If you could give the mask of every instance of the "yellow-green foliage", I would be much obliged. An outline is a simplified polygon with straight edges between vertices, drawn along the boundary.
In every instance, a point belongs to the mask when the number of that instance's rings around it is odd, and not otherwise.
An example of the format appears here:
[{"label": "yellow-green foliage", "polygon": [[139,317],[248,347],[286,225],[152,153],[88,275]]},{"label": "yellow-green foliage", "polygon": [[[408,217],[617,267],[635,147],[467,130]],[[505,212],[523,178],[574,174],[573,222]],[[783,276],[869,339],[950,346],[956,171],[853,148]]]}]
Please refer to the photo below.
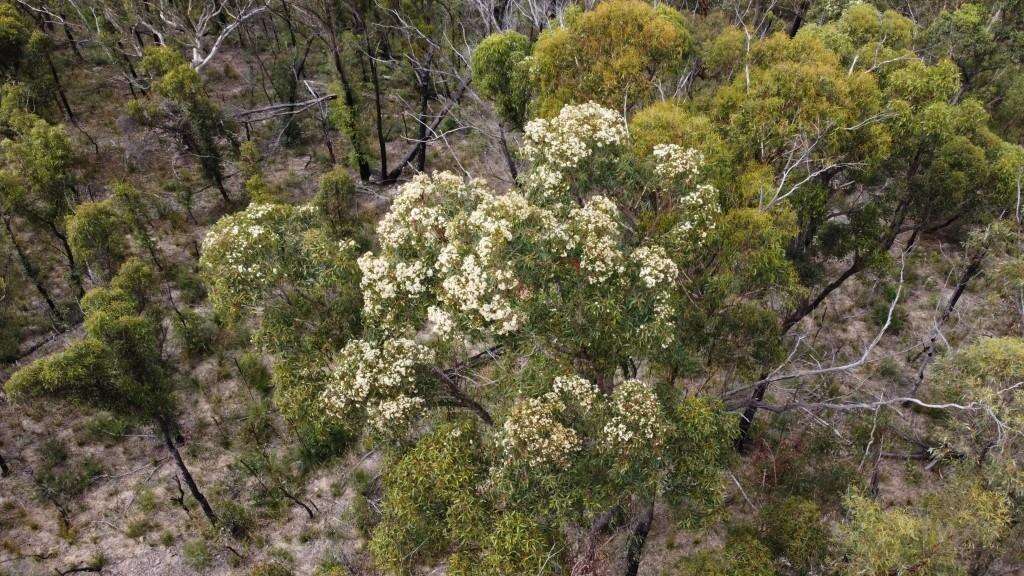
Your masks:
[{"label": "yellow-green foliage", "polygon": [[746,53],[748,39],[742,31],[734,26],[726,26],[720,33],[701,45],[700,52],[704,65],[712,75],[726,77],[735,72],[743,63]]},{"label": "yellow-green foliage", "polygon": [[126,256],[128,248],[125,238],[127,230],[125,223],[110,199],[100,201],[85,202],[77,206],[74,213],[67,217],[66,226],[68,241],[76,258],[89,267],[90,271],[101,280],[106,279],[113,275]]},{"label": "yellow-green foliage", "polygon": [[1016,435],[1006,435],[1002,427],[1017,429],[1024,424],[1024,395],[1020,384],[1024,379],[1024,340],[1013,337],[981,339],[941,359],[938,364],[931,389],[926,391],[926,397],[934,403],[954,402],[974,409],[951,414],[935,422],[944,441],[952,451],[976,456],[986,456],[1012,466],[1016,447],[1021,446]]},{"label": "yellow-green foliage", "polygon": [[772,503],[761,510],[760,519],[765,542],[776,555],[783,556],[794,565],[806,569],[811,568],[826,555],[828,544],[828,531],[822,520],[821,510],[814,501],[797,497],[788,497]]},{"label": "yellow-green foliage", "polygon": [[678,11],[666,5],[655,7],[640,0],[610,0],[601,3],[592,11],[581,13],[571,11],[566,14],[564,25],[550,28],[541,35],[534,47],[532,73],[537,95],[537,112],[543,116],[553,116],[567,103],[577,103],[591,100],[616,110],[644,105],[653,97],[658,81],[666,81],[683,66],[690,49],[690,36]]},{"label": "yellow-green foliage", "polygon": [[512,127],[519,128],[525,123],[526,110],[530,95],[528,72],[529,55],[531,47],[528,39],[523,35],[514,31],[506,31],[493,34],[483,39],[473,52],[472,67],[474,85],[481,94],[493,102],[498,116]]},{"label": "yellow-green foliage", "polygon": [[661,101],[639,110],[630,121],[630,132],[636,154],[642,157],[650,155],[657,144],[677,144],[685,148],[694,148],[703,153],[705,164],[701,171],[714,183],[720,187],[727,183],[727,178],[732,166],[729,152],[716,127],[708,116],[690,112],[680,103],[669,101]]},{"label": "yellow-green foliage", "polygon": [[478,553],[460,552],[451,558],[448,574],[452,576],[503,576],[512,574],[553,575],[558,573],[558,549],[553,545],[550,537],[529,515],[517,512],[501,514],[497,519],[480,517],[474,529],[483,535]]},{"label": "yellow-green foliage", "polygon": [[87,293],[81,302],[84,318],[84,338],[73,343],[61,352],[36,361],[15,373],[5,384],[5,389],[10,398],[15,401],[43,398],[65,399],[108,410],[130,417],[151,418],[166,414],[174,405],[170,393],[170,381],[161,355],[160,344],[161,335],[157,319],[140,313],[140,304],[125,291],[114,288],[95,288]]},{"label": "yellow-green foliage", "polygon": [[924,576],[961,573],[972,559],[971,555],[994,544],[1010,525],[1010,507],[1005,494],[984,488],[973,479],[954,480],[924,499],[921,506],[884,508],[877,502],[857,492],[849,493],[845,502],[849,519],[840,526],[837,539],[842,573],[851,575],[880,576],[913,572]]},{"label": "yellow-green foliage", "polygon": [[358,216],[356,210],[355,183],[344,166],[336,166],[321,177],[318,192],[313,203],[326,229],[335,237],[353,237],[358,231]]},{"label": "yellow-green foliage", "polygon": [[460,534],[453,532],[453,528],[461,528],[461,533],[472,527],[483,528],[474,519],[476,489],[485,471],[478,453],[479,439],[473,426],[467,423],[455,423],[440,426],[418,442],[414,448],[387,468],[382,478],[384,496],[381,507],[382,514],[380,522],[374,530],[370,548],[378,565],[396,573],[404,573],[408,567],[433,557],[448,548],[450,543],[460,539]]},{"label": "yellow-green foliage", "polygon": [[267,183],[262,164],[263,160],[262,155],[254,142],[250,140],[240,144],[239,157],[241,165],[241,174],[244,180],[243,186],[252,202],[261,203],[273,202],[277,200],[278,193]]},{"label": "yellow-green foliage", "polygon": [[774,576],[776,573],[771,552],[767,547],[746,530],[729,535],[723,548],[717,550],[703,551],[683,559],[678,563],[673,571],[665,573],[665,576]]}]

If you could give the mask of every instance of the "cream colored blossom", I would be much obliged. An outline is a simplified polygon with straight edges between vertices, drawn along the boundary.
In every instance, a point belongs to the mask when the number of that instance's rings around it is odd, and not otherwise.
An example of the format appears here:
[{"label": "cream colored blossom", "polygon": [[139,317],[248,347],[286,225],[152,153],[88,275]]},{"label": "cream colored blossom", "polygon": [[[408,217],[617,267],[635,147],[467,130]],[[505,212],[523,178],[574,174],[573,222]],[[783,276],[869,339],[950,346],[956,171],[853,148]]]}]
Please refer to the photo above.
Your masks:
[{"label": "cream colored blossom", "polygon": [[507,457],[512,461],[524,461],[532,466],[567,465],[571,456],[581,447],[581,440],[577,432],[559,422],[556,417],[559,406],[545,399],[527,398],[516,402],[503,426],[499,442]]},{"label": "cream colored blossom", "polygon": [[611,448],[621,454],[656,447],[664,430],[665,420],[656,394],[651,384],[634,379],[623,382],[617,386],[610,399],[612,416],[603,429],[605,438]]}]

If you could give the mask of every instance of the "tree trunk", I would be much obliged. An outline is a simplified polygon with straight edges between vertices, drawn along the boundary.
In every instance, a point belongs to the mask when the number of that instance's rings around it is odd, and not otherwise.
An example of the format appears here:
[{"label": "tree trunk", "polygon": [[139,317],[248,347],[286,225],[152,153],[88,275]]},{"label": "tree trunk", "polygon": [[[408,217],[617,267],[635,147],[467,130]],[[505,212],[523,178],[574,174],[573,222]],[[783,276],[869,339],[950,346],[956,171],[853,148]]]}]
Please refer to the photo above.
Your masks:
[{"label": "tree trunk", "polygon": [[58,228],[55,223],[51,221],[48,224],[52,232],[61,244],[67,260],[73,285],[75,286],[79,300],[84,294],[84,288],[81,280],[81,276],[74,258],[73,252],[68,242],[67,235]]},{"label": "tree trunk", "polygon": [[58,72],[51,55],[47,52],[46,57],[47,63],[54,82],[59,101],[69,121],[73,124],[77,124],[77,120],[74,113],[71,108],[59,76]]},{"label": "tree trunk", "polygon": [[626,559],[626,576],[637,576],[638,571],[643,552],[653,519],[654,503],[653,501],[644,508],[629,540],[628,545]]},{"label": "tree trunk", "polygon": [[518,185],[518,173],[516,164],[514,158],[513,158],[508,144],[507,135],[503,122],[499,122],[499,137],[502,150],[513,184]]},{"label": "tree trunk", "polygon": [[[353,90],[341,58],[340,50],[335,42],[332,46],[332,52],[335,68],[338,73],[342,89],[344,101],[350,115],[355,115],[357,111],[357,104]],[[371,171],[362,140],[355,134],[350,134],[349,137],[361,181],[368,182],[371,176]]]},{"label": "tree trunk", "polygon": [[934,358],[935,348],[941,327],[949,318],[963,294],[971,280],[980,274],[985,255],[984,251],[977,254],[969,263],[962,273],[946,307],[933,329],[923,354],[924,358],[918,372],[916,380],[910,396],[916,396],[925,378],[927,369]]},{"label": "tree trunk", "polygon": [[65,320],[63,316],[59,311],[53,299],[46,288],[41,279],[38,272],[32,264],[15,236],[11,221],[9,217],[4,218],[6,230],[17,255],[20,263],[24,272],[46,303],[55,321],[62,322]]},{"label": "tree trunk", "polygon": [[589,576],[595,573],[594,560],[597,552],[598,540],[608,529],[613,520],[620,514],[621,510],[616,507],[601,514],[594,519],[573,561],[570,572],[571,576]]},{"label": "tree trunk", "polygon": [[420,108],[418,148],[417,166],[418,172],[425,172],[426,166],[426,155],[428,132],[427,119],[428,119],[430,92],[430,75],[429,70],[424,70],[417,74],[419,80],[419,86],[421,93]]},{"label": "tree trunk", "polygon": [[380,173],[381,183],[388,183],[389,178],[387,152],[383,124],[382,99],[380,81],[376,61],[376,50],[368,50],[368,56],[374,95],[376,132],[378,141],[378,152],[380,156]]},{"label": "tree trunk", "polygon": [[801,27],[806,13],[810,6],[811,2],[810,0],[802,0],[797,9],[794,18],[788,31],[789,38],[795,37],[795,36]]},{"label": "tree trunk", "polygon": [[171,453],[179,469],[181,474],[193,497],[196,499],[210,523],[216,525],[218,521],[217,517],[209,503],[196,484],[192,476],[184,462],[179,452],[175,443],[173,430],[170,420],[165,416],[159,416],[158,422],[167,448]]}]

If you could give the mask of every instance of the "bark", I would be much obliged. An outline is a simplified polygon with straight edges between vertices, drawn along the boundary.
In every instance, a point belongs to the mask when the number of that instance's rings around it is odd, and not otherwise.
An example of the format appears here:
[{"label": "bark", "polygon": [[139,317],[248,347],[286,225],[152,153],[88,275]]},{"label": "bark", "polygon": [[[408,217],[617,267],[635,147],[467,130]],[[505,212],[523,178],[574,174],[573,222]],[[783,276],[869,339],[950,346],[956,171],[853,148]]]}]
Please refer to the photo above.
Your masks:
[{"label": "bark", "polygon": [[597,516],[592,523],[576,555],[570,572],[571,576],[589,576],[595,573],[594,561],[596,556],[599,538],[607,531],[611,523],[622,511],[616,507]]},{"label": "bark", "polygon": [[46,59],[51,75],[54,81],[58,99],[69,121],[73,124],[77,125],[77,120],[75,114],[71,108],[57,70],[51,55],[47,52]]},{"label": "bark", "polygon": [[924,381],[928,367],[933,360],[941,326],[948,320],[971,280],[980,274],[985,256],[985,252],[978,252],[971,260],[960,276],[948,303],[933,329],[928,342],[923,353],[924,358],[918,371],[917,377],[910,396],[917,396],[920,388]]},{"label": "bark", "polygon": [[368,50],[368,57],[374,96],[375,114],[375,124],[378,143],[378,151],[380,158],[380,177],[383,184],[392,181],[389,177],[386,144],[383,123],[382,100],[380,80],[376,62],[376,50]]},{"label": "bark", "polygon": [[78,44],[72,33],[67,21],[66,17],[63,13],[59,15],[63,23],[62,28],[66,39],[72,51],[80,62],[85,62],[85,59],[79,49]]},{"label": "bark", "polygon": [[170,420],[165,416],[159,416],[158,421],[164,440],[166,446],[174,459],[185,482],[188,487],[191,494],[199,504],[204,513],[211,524],[216,525],[218,521],[217,517],[206,498],[198,487],[183,460],[177,448],[174,437],[174,433]]},{"label": "bark", "polygon": [[[469,85],[471,79],[467,79],[462,81],[455,93],[451,95],[451,99],[447,103],[437,114],[430,125],[428,131],[435,132],[451,110],[461,99]],[[382,175],[382,183],[392,183],[397,180],[405,166],[411,163],[418,153],[419,149],[417,143],[405,156],[386,177]],[[423,146],[427,145],[424,141]]]},{"label": "bark", "polygon": [[637,576],[643,552],[653,519],[654,504],[652,500],[644,509],[635,527],[628,543],[626,558],[626,576]]},{"label": "bark", "polygon": [[805,17],[806,13],[810,6],[811,2],[810,0],[802,0],[797,9],[794,18],[788,31],[789,38],[795,37],[801,26]]},{"label": "bark", "polygon": [[[335,39],[332,48],[333,59],[335,68],[338,74],[342,89],[344,101],[349,113],[353,115],[357,113],[357,105],[356,98],[341,58],[340,50]],[[351,134],[350,141],[356,161],[361,181],[368,182],[371,176],[371,171],[361,139]]]},{"label": "bark", "polygon": [[[864,257],[857,255],[846,270],[826,286],[813,298],[807,301],[787,316],[781,326],[780,337],[786,335],[790,329],[815,310],[837,289],[866,266],[867,262]],[[756,388],[743,413],[740,423],[740,434],[735,443],[735,448],[741,452],[749,451],[753,421],[769,387],[769,383],[763,381]],[[900,204],[889,227],[888,234],[882,239],[880,249],[886,253],[891,249],[903,228],[910,202],[909,194]],[[917,226],[913,231],[906,249],[913,245],[917,238],[922,226]],[[908,171],[908,180],[917,172],[919,153]],[[761,380],[765,380],[767,375],[763,374]]]},{"label": "bark", "polygon": [[25,274],[44,300],[54,319],[60,322],[64,321],[63,315],[59,311],[53,299],[43,283],[37,270],[32,264],[24,250],[18,241],[13,229],[10,218],[6,216],[4,219],[6,230],[17,255],[20,264]]},{"label": "bark", "polygon": [[516,164],[511,152],[508,144],[507,133],[503,123],[499,122],[499,134],[502,151],[504,157],[511,177],[514,184],[518,183],[518,172]]},{"label": "bark", "polygon": [[427,120],[429,110],[430,92],[430,75],[429,70],[424,70],[416,74],[419,80],[420,96],[420,103],[419,126],[417,147],[418,151],[417,161],[417,168],[419,172],[424,172],[426,167],[426,154],[428,133]]}]

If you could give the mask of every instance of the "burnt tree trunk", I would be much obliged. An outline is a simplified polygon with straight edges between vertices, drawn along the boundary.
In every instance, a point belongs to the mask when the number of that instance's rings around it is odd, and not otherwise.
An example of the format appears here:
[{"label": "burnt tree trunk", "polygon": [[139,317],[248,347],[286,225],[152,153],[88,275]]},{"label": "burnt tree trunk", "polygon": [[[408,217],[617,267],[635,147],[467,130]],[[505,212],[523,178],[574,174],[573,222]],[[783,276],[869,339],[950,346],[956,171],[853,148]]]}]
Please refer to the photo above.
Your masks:
[{"label": "burnt tree trunk", "polygon": [[9,217],[5,217],[4,221],[7,233],[18,257],[19,262],[24,272],[42,298],[43,298],[55,321],[62,323],[65,319],[58,309],[52,297],[43,283],[38,271],[33,265],[19,242],[15,234]]},{"label": "burnt tree trunk", "polygon": [[199,504],[210,523],[216,525],[219,520],[206,498],[198,487],[183,460],[177,448],[174,437],[175,436],[171,421],[165,416],[159,416],[158,421],[164,440],[165,445],[170,452],[177,465],[182,476],[191,494]]},{"label": "burnt tree trunk", "polygon": [[626,576],[637,576],[643,552],[653,519],[654,504],[653,501],[644,508],[629,540],[626,557]]}]

